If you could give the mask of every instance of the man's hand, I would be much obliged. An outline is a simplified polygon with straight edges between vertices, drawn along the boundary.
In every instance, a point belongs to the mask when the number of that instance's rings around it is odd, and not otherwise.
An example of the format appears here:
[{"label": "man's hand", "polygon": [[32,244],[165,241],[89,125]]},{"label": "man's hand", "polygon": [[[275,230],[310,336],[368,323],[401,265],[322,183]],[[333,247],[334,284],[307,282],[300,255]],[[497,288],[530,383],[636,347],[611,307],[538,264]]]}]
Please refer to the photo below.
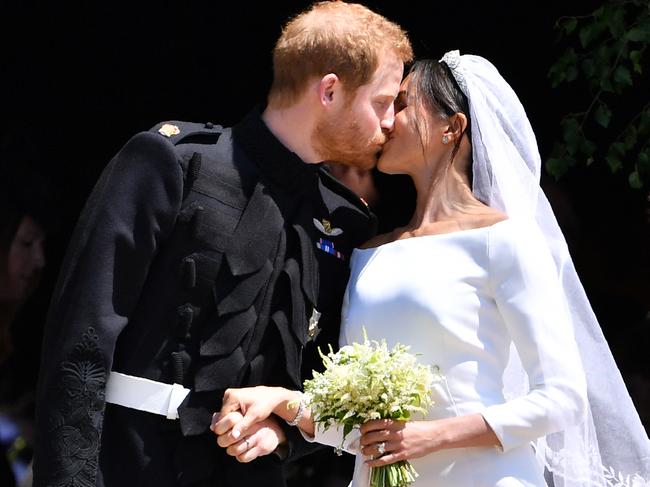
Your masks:
[{"label": "man's hand", "polygon": [[[227,435],[234,441],[247,434],[253,425],[269,418],[276,408],[285,402],[287,393],[285,389],[274,387],[258,386],[249,388],[235,389],[227,389],[224,394],[221,410],[218,415],[218,421],[212,425],[211,429],[218,435],[222,436]],[[242,417],[236,420],[228,415],[238,411]],[[229,446],[225,444],[221,446]]]},{"label": "man's hand", "polygon": [[[247,463],[261,456],[267,455],[275,451],[277,447],[286,441],[285,434],[275,418],[272,417],[259,421],[247,428],[246,434],[238,439],[233,438],[232,429],[242,421],[243,417],[240,412],[231,412],[217,422],[214,419],[211,428],[218,436],[217,442],[220,446],[226,448],[226,453],[235,457],[240,463]],[[217,423],[220,424],[219,428],[216,427]]]}]

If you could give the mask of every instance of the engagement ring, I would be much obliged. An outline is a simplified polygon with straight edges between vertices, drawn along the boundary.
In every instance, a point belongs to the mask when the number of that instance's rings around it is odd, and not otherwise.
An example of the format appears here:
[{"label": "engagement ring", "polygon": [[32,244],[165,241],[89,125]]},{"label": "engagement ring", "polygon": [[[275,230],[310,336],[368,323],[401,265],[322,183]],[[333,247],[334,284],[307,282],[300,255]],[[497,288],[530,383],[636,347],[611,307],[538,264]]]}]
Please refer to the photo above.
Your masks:
[{"label": "engagement ring", "polygon": [[381,441],[383,442],[378,443],[377,447],[379,455],[379,456],[383,456],[385,453],[385,442]]}]

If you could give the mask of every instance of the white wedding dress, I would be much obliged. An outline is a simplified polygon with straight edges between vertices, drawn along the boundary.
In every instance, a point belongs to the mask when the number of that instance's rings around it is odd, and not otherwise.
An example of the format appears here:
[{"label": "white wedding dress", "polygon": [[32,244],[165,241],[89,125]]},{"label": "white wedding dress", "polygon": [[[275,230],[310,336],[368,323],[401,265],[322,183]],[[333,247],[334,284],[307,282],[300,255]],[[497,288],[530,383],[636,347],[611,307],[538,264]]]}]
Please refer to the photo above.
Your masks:
[{"label": "white wedding dress", "polygon": [[[414,485],[430,487],[475,487],[546,486],[533,446],[534,439],[582,421],[586,405],[586,385],[555,266],[537,227],[509,219],[486,227],[394,241],[375,248],[356,249],[351,258],[351,275],[344,302],[340,344],[362,341],[364,326],[370,339],[386,339],[389,347],[398,342],[409,346],[421,362],[439,367],[442,378],[434,384],[433,404],[426,419],[432,420],[479,412],[495,432],[503,448],[463,448],[443,450],[410,461],[420,475]],[[503,377],[511,351],[516,351],[528,375],[525,389],[518,398],[504,398]],[[357,455],[352,487],[368,486],[369,472],[362,455]],[[314,441],[334,446],[341,446],[341,431],[333,427],[326,431],[317,428]],[[357,454],[359,435],[356,429],[346,439],[343,449]]]}]

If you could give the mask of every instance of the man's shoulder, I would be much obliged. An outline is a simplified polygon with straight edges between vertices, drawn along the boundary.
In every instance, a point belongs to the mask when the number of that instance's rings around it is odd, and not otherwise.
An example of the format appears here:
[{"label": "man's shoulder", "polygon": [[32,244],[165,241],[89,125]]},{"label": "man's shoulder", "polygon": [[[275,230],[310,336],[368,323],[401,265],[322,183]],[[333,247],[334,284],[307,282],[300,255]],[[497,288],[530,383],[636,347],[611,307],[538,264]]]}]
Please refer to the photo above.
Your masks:
[{"label": "man's shoulder", "polygon": [[198,138],[204,143],[208,143],[212,140],[216,142],[225,129],[221,125],[210,122],[193,122],[173,120],[169,121],[163,121],[154,125],[148,132],[157,134],[162,137],[169,140],[174,145],[190,142]]}]

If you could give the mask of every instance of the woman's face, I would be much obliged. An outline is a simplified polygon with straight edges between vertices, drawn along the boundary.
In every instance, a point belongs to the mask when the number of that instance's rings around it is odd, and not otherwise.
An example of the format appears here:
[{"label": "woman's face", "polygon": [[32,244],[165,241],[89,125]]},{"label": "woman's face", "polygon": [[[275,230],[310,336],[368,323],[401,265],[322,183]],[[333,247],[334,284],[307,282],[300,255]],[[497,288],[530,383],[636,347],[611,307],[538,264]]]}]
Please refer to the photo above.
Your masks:
[{"label": "woman's face", "polygon": [[0,283],[0,297],[5,300],[18,301],[27,298],[36,287],[40,279],[41,272],[45,265],[44,245],[45,241],[45,233],[41,226],[34,221],[30,216],[24,216],[10,245],[7,263],[7,276],[1,276]]},{"label": "woman's face", "polygon": [[413,174],[431,160],[431,151],[434,145],[428,142],[434,140],[438,132],[442,133],[442,121],[434,118],[424,107],[415,105],[411,102],[413,98],[408,91],[412,76],[407,76],[402,83],[399,94],[395,102],[395,119],[393,128],[389,134],[388,140],[384,145],[377,167],[380,171],[390,174]]}]

